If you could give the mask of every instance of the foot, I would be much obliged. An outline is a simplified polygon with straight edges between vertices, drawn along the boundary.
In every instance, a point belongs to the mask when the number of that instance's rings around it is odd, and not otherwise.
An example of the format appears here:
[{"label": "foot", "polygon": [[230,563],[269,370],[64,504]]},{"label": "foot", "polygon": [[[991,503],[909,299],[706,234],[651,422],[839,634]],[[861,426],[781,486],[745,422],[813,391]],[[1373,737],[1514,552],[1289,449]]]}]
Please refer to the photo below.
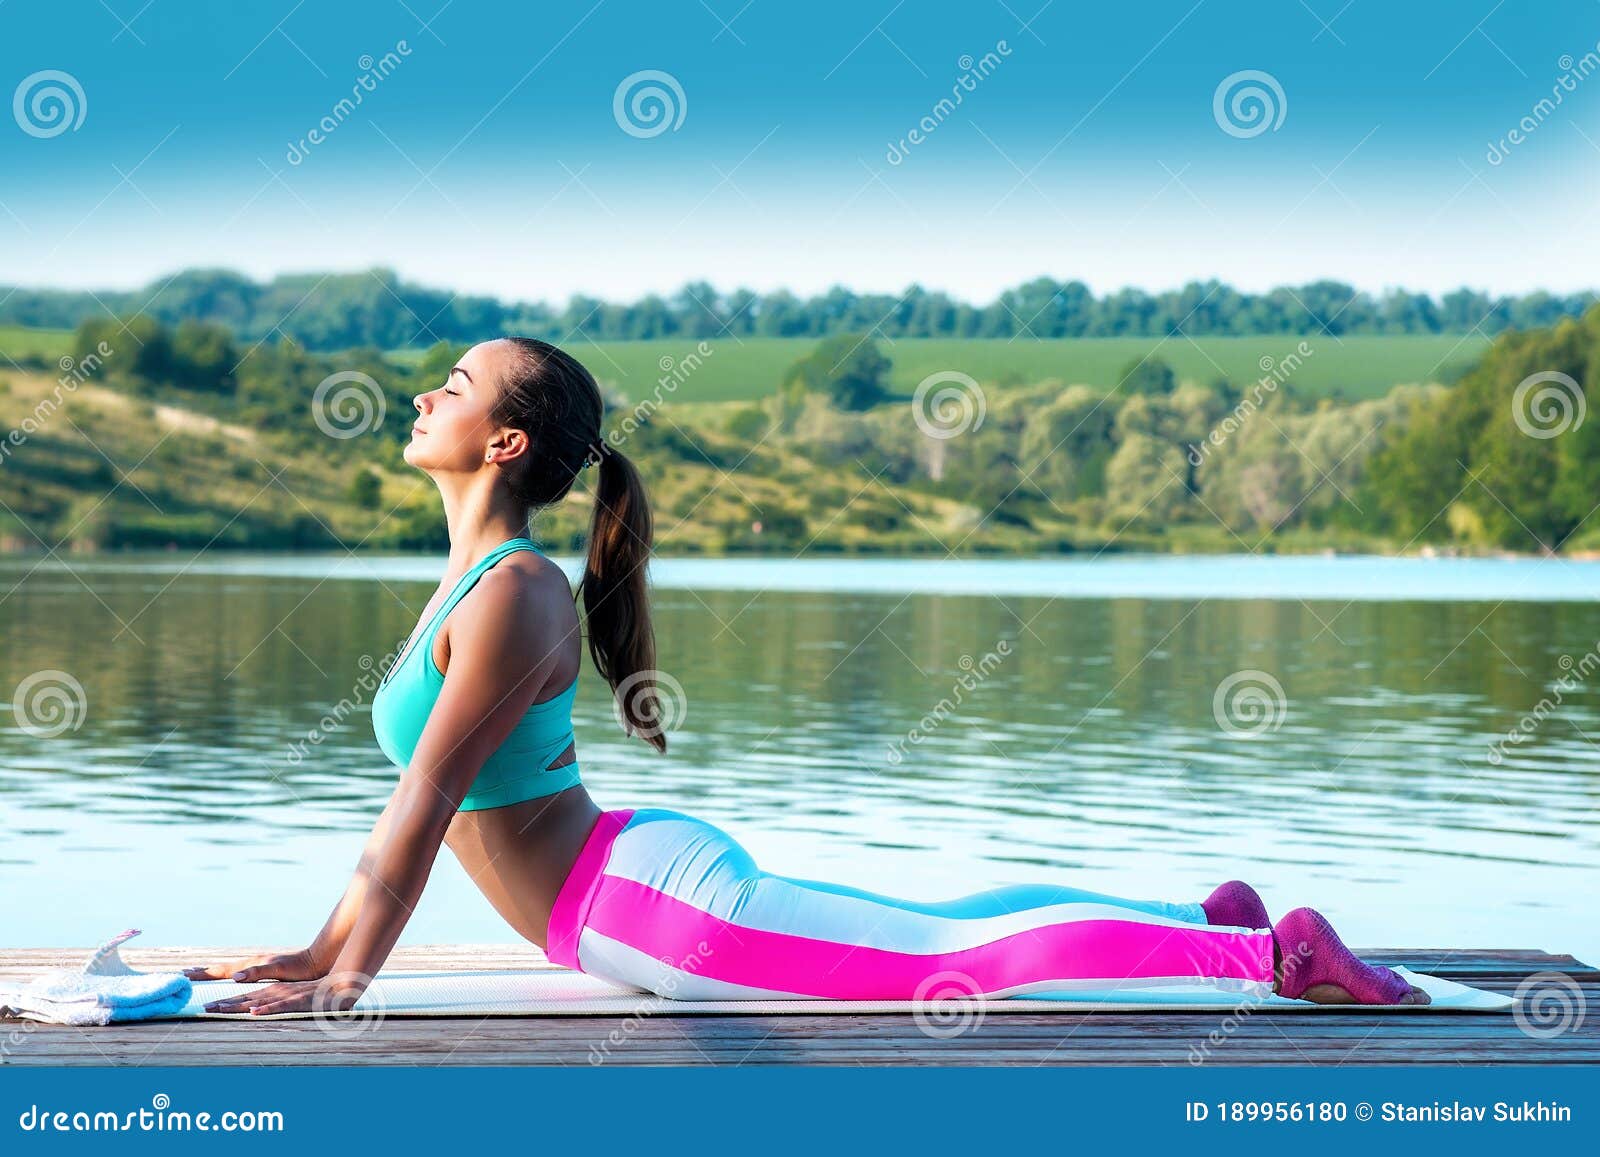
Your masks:
[{"label": "foot", "polygon": [[1344,945],[1324,916],[1310,907],[1300,907],[1286,914],[1273,928],[1275,964],[1275,991],[1282,996],[1325,1004],[1424,1005],[1430,1003],[1429,995],[1387,967],[1366,964]]},{"label": "foot", "polygon": [[1208,924],[1242,927],[1256,929],[1271,927],[1271,922],[1264,904],[1254,889],[1243,881],[1233,880],[1219,885],[1201,905],[1205,912]]}]

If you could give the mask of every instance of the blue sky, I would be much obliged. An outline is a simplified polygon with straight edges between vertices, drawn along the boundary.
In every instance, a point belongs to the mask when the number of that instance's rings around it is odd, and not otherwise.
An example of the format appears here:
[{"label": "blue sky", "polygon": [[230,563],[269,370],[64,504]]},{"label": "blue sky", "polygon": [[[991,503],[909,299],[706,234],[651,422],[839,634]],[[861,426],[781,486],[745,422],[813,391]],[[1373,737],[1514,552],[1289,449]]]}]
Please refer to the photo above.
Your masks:
[{"label": "blue sky", "polygon": [[[1190,1],[1111,5],[1029,0],[807,2],[716,0],[511,4],[434,0],[201,4],[159,0],[5,0],[0,5],[0,90],[14,99],[0,126],[0,283],[125,288],[195,264],[253,273],[391,266],[415,281],[513,298],[559,300],[576,291],[625,299],[703,278],[722,288],[895,291],[915,282],[979,302],[1031,276],[1077,277],[1100,293],[1131,284],[1154,290],[1215,276],[1247,290],[1332,276],[1368,289],[1573,290],[1597,285],[1600,76],[1600,3],[1346,0]],[[668,74],[681,123],[665,131],[615,114],[618,86],[645,70]],[[1218,87],[1247,70],[1267,75],[1276,128],[1217,112]],[[82,122],[64,132],[26,98],[64,72],[81,92]],[[372,87],[347,115],[336,109],[366,75]],[[337,126],[316,144],[307,135],[328,116]],[[1530,116],[1536,126],[1514,145],[1506,135]],[[936,126],[915,144],[907,136],[925,116]],[[937,111],[966,75],[960,106]],[[389,75],[369,80],[387,52]]]}]

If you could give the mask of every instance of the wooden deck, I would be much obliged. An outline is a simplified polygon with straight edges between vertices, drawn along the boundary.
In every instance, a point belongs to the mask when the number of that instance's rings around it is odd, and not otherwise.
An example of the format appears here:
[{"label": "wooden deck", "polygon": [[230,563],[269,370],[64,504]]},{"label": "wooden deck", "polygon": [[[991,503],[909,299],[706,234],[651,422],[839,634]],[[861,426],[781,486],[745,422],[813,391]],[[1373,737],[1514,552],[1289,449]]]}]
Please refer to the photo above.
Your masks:
[{"label": "wooden deck", "polygon": [[[0,1065],[586,1065],[719,1064],[1189,1065],[1214,1031],[1206,1063],[1222,1065],[1600,1063],[1600,972],[1570,956],[1533,951],[1364,949],[1361,956],[1511,994],[1534,973],[1562,973],[1545,986],[1568,1003],[1564,1030],[1548,1036],[1525,1032],[1511,1013],[1276,1012],[1258,1007],[1245,1011],[1003,1013],[988,1009],[978,1023],[957,1035],[938,1039],[922,1032],[911,1015],[690,1015],[420,1018],[391,1015],[371,1024],[331,1029],[313,1020],[251,1022],[210,1020],[161,1021],[85,1029],[0,1020]],[[528,968],[545,963],[535,947],[443,945],[398,948],[386,967],[420,969]],[[249,954],[262,949],[128,948],[124,957],[137,969],[171,968]],[[89,949],[0,950],[0,977],[7,980],[81,962]]]}]

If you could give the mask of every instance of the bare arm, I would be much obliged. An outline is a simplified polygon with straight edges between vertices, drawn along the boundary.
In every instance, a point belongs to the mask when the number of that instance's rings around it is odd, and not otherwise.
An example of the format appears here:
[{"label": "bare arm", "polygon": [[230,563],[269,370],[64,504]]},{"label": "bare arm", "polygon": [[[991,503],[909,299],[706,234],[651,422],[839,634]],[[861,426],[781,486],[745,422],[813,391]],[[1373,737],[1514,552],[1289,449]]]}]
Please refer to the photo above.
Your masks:
[{"label": "bare arm", "polygon": [[[332,974],[368,978],[375,975],[392,950],[420,898],[451,821],[486,759],[506,740],[554,669],[557,656],[540,642],[559,636],[557,613],[566,609],[564,603],[534,592],[515,570],[488,571],[478,583],[471,616],[458,616],[451,626],[451,655],[443,686],[392,802],[391,827],[371,860],[370,883],[359,903],[359,911],[332,966]],[[568,594],[563,576],[561,595]]]},{"label": "bare arm", "polygon": [[284,982],[207,1004],[208,1011],[269,1013],[346,1009],[354,1005],[392,951],[424,888],[451,821],[487,757],[503,743],[552,673],[558,658],[542,641],[561,637],[560,616],[571,593],[557,571],[562,599],[527,591],[520,575],[508,569],[486,572],[473,593],[473,612],[451,624],[451,657],[442,688],[409,763],[365,850],[354,881],[317,940],[324,950],[340,943],[331,965],[318,978]]},{"label": "bare arm", "polygon": [[265,980],[315,980],[327,975],[353,929],[363,899],[372,886],[372,868],[392,825],[397,793],[393,793],[367,839],[350,883],[310,946],[295,952],[259,954],[224,962],[184,969],[190,980],[231,979],[243,983]]},{"label": "bare arm", "polygon": [[378,857],[391,829],[399,792],[397,788],[391,795],[368,837],[349,885],[322,928],[306,951],[319,970],[317,976],[326,975],[347,941],[354,927],[363,901],[374,882],[372,873]]}]

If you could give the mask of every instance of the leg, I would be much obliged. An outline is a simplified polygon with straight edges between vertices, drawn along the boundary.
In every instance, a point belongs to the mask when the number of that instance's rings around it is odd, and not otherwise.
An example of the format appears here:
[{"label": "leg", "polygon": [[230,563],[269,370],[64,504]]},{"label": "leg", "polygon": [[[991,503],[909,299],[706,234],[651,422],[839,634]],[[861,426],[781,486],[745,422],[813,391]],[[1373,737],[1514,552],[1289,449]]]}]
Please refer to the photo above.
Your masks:
[{"label": "leg", "polygon": [[909,901],[841,885],[777,876],[760,870],[738,842],[711,824],[663,808],[607,813],[557,900],[549,937],[553,961],[679,999],[748,999],[800,997],[831,999],[921,999],[932,985],[996,997],[1075,989],[1135,988],[1178,983],[1206,983],[1226,991],[1266,995],[1273,986],[1273,943],[1270,929],[1208,928],[1198,904],[1129,901],[1052,885],[1011,886],[935,904]]},{"label": "leg", "polygon": [[799,888],[856,898],[935,916],[970,919],[988,917],[1063,904],[1090,903],[1158,916],[1181,922],[1204,925],[1211,923],[1201,903],[1191,903],[1129,899],[1056,884],[1016,884],[971,894],[947,901],[923,902],[896,898],[843,884],[761,873],[766,878]]}]

